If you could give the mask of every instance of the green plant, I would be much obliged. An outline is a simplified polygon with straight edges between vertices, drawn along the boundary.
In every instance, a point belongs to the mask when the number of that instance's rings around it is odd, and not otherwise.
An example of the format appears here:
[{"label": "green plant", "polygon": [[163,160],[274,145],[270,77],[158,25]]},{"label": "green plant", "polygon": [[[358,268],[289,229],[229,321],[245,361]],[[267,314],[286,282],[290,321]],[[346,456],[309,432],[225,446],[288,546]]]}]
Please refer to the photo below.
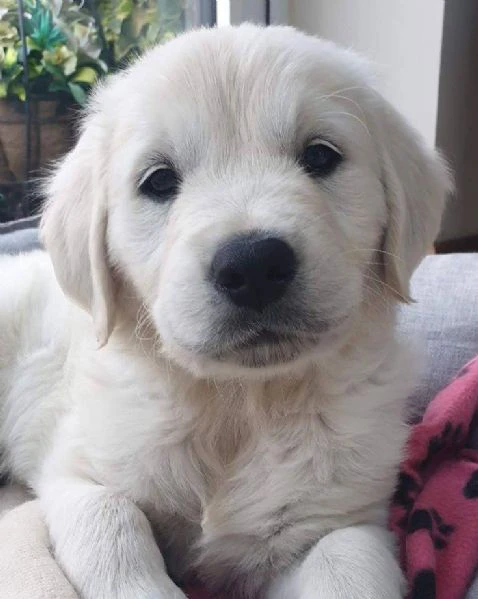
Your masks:
[{"label": "green plant", "polygon": [[133,57],[155,44],[169,40],[184,29],[185,11],[188,0],[100,0],[96,2],[91,0],[87,4],[93,8],[102,27],[106,46],[105,60],[109,63],[110,68],[115,68],[126,63]]},{"label": "green plant", "polygon": [[[24,0],[24,25],[27,49],[28,85],[30,93],[37,96],[53,95],[81,104],[85,102],[88,90],[99,76],[123,66],[133,57],[156,43],[166,41],[184,29],[186,7],[191,0]],[[18,29],[18,6],[16,0],[1,0],[0,15],[0,98],[15,98],[24,101],[26,96],[23,48]]]},{"label": "green plant", "polygon": [[[88,89],[100,75],[106,72],[107,66],[100,58],[102,48],[98,38],[97,28],[93,17],[72,0],[24,0],[24,12],[23,19],[27,50],[28,82],[29,90],[32,95],[41,96],[54,94],[67,102],[72,100],[80,104],[85,102]],[[17,98],[23,101],[26,96],[23,48],[18,29],[18,8],[15,0],[2,0],[0,11],[0,98]]]}]

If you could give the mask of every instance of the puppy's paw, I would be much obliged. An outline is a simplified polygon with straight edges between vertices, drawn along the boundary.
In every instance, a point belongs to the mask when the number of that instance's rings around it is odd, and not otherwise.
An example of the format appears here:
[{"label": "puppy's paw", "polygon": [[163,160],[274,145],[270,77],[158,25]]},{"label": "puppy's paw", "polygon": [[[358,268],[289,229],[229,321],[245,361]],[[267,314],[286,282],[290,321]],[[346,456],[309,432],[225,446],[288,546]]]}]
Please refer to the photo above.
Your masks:
[{"label": "puppy's paw", "polygon": [[143,512],[127,497],[111,492],[106,488],[86,481],[67,478],[59,478],[44,486],[40,496],[56,559],[82,599],[186,599],[186,597],[168,576],[163,558],[155,540],[149,521]]},{"label": "puppy's paw", "polygon": [[322,571],[315,577],[308,576],[304,578],[299,572],[292,576],[286,576],[276,581],[269,590],[266,599],[403,599],[406,595],[406,586],[401,577],[387,582],[382,588],[376,584],[368,584],[363,581],[352,580],[346,576],[341,576],[331,567],[328,571]]},{"label": "puppy's paw", "polygon": [[[405,589],[401,579],[390,580],[382,584],[378,584],[369,580],[360,581],[346,576],[334,575],[334,571],[330,571],[330,573],[320,580],[317,580],[312,584],[308,581],[301,580],[302,583],[297,586],[295,595],[288,595],[288,599],[295,597],[298,599],[404,599],[405,595]],[[282,599],[282,595],[276,599]]]},{"label": "puppy's paw", "polygon": [[402,599],[407,594],[403,576],[393,551],[393,540],[387,531],[373,526],[362,526],[338,530],[326,536],[313,547],[303,562],[292,571],[286,573],[274,582],[267,595],[267,599]]},{"label": "puppy's paw", "polygon": [[81,599],[187,599],[186,596],[169,578],[166,577],[157,583],[152,583],[151,581],[139,580],[133,582],[112,584],[107,584],[103,581],[90,581],[88,585],[80,592]]}]

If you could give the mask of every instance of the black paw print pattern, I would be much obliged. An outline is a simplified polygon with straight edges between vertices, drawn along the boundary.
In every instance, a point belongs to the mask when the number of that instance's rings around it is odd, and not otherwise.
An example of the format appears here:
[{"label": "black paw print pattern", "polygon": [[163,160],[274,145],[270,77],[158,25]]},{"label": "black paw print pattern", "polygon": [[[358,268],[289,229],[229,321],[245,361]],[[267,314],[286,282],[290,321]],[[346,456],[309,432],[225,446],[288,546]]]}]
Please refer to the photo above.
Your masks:
[{"label": "black paw print pattern", "polygon": [[447,447],[455,447],[463,437],[463,427],[461,423],[455,426],[449,421],[447,421],[441,433],[429,439],[427,455],[420,465],[421,468],[426,468],[437,454]]},{"label": "black paw print pattern", "polygon": [[437,550],[442,550],[446,548],[448,544],[448,537],[454,532],[455,528],[450,524],[445,523],[443,519],[436,510],[432,508],[431,510],[423,509],[418,509],[413,512],[410,518],[408,526],[408,534],[411,534],[419,530],[425,530],[429,531],[430,535]]},{"label": "black paw print pattern", "polygon": [[476,470],[471,476],[465,486],[463,490],[463,494],[466,499],[478,499],[478,470]]},{"label": "black paw print pattern", "polygon": [[397,525],[403,530],[407,530],[409,515],[413,507],[415,499],[420,487],[416,480],[409,474],[403,471],[400,471],[396,490],[393,496],[392,504],[400,506],[404,509],[405,513],[397,523]]},{"label": "black paw print pattern", "polygon": [[410,599],[436,599],[436,582],[435,573],[430,569],[424,569],[417,572],[412,583],[412,588],[410,596]]},{"label": "black paw print pattern", "polygon": [[471,423],[469,427],[469,433],[464,447],[468,448],[478,450],[478,409],[474,414]]}]

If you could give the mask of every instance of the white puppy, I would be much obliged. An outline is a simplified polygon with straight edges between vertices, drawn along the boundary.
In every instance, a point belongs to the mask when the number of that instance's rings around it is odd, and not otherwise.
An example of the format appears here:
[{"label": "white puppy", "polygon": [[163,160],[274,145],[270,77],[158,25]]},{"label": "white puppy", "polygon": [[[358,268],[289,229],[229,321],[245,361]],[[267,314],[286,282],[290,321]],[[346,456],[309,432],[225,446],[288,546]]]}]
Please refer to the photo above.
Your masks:
[{"label": "white puppy", "polygon": [[83,599],[163,599],[184,596],[177,586],[198,579],[215,591],[246,598],[293,599],[399,599],[403,583],[384,521],[406,433],[402,420],[403,401],[412,386],[412,361],[394,333],[396,303],[407,298],[410,275],[435,238],[449,181],[445,167],[373,88],[364,63],[351,53],[288,28],[244,27],[194,31],[150,52],[97,91],[85,117],[77,145],[59,165],[49,183],[42,230],[48,252],[1,259],[0,328],[1,438],[5,469],[39,495],[57,558]]}]

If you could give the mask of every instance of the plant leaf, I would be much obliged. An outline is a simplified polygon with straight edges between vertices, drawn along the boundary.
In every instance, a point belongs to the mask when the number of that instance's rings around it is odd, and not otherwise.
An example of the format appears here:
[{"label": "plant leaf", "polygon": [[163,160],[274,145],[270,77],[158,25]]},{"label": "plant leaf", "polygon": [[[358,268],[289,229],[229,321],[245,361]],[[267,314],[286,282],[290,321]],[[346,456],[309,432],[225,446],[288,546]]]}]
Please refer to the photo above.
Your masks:
[{"label": "plant leaf", "polygon": [[70,82],[69,81],[68,86],[72,95],[78,104],[83,105],[85,104],[87,99],[87,95],[83,88],[79,85],[76,83]]},{"label": "plant leaf", "polygon": [[52,75],[58,80],[65,80],[65,77],[63,71],[58,66],[51,64],[44,60],[43,59],[42,63],[46,71],[47,71]]},{"label": "plant leaf", "polygon": [[6,69],[10,68],[15,64],[17,63],[18,55],[18,53],[16,49],[12,47],[10,47],[6,49],[6,50],[3,63],[3,68]]},{"label": "plant leaf", "polygon": [[31,37],[30,35],[26,40],[27,44],[27,48],[29,51],[33,50],[37,50],[41,51],[42,49]]},{"label": "plant leaf", "polygon": [[115,6],[114,10],[116,18],[122,21],[129,17],[133,10],[133,4],[132,0],[120,0],[119,4]]},{"label": "plant leaf", "polygon": [[10,82],[11,82],[17,77],[22,74],[23,70],[21,65],[17,63],[16,63],[9,69],[5,69],[3,72],[3,78]]},{"label": "plant leaf", "polygon": [[74,55],[72,55],[63,62],[63,71],[66,76],[70,76],[71,75],[75,72],[77,65],[77,57]]},{"label": "plant leaf", "polygon": [[69,87],[68,86],[65,82],[61,82],[53,80],[49,85],[48,88],[49,91],[54,92],[58,92],[60,91],[69,93],[70,91]]},{"label": "plant leaf", "polygon": [[71,80],[75,82],[81,82],[86,84],[91,85],[95,82],[98,76],[97,72],[92,67],[84,66],[79,69],[74,75]]},{"label": "plant leaf", "polygon": [[10,88],[10,93],[18,97],[21,101],[25,101],[26,97],[25,89],[23,85],[19,83],[14,83]]},{"label": "plant leaf", "polygon": [[0,46],[4,47],[8,46],[12,46],[16,42],[17,42],[19,38],[17,29],[13,26],[6,22],[0,20]]}]

